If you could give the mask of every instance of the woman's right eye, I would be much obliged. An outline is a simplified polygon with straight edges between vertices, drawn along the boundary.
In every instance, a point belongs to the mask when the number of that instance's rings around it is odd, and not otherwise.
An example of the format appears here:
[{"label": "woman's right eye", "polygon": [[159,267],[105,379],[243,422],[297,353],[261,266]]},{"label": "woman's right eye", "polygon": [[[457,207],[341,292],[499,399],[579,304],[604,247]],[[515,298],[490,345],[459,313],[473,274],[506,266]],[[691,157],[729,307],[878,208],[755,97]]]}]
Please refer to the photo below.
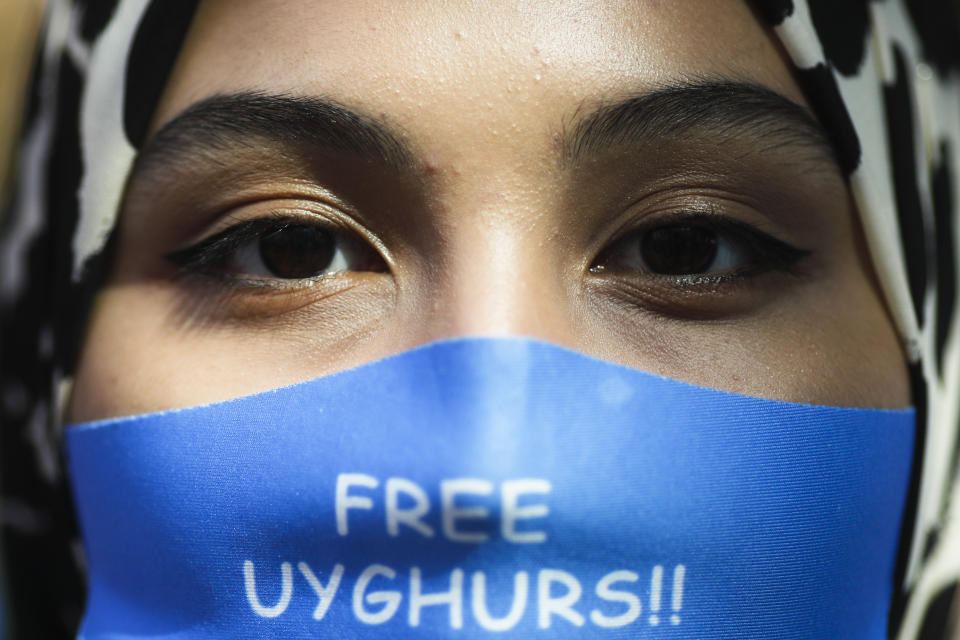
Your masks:
[{"label": "woman's right eye", "polygon": [[311,279],[346,271],[387,271],[386,265],[377,251],[364,242],[339,229],[293,219],[267,218],[240,223],[194,245],[174,252],[165,256],[184,272],[205,275],[215,275],[250,280],[300,280]]}]

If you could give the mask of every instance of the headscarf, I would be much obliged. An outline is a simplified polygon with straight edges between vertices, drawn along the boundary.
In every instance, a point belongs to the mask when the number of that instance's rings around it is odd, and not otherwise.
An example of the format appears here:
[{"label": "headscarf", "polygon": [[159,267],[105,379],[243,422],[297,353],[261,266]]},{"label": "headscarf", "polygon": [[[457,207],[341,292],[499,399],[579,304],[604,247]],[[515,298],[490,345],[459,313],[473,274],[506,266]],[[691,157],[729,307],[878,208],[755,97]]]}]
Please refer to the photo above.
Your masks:
[{"label": "headscarf", "polygon": [[[196,9],[196,1],[122,0],[50,0],[38,51],[19,155],[19,172],[0,235],[0,402],[2,563],[16,638],[62,638],[74,635],[82,612],[84,585],[83,559],[62,460],[62,410],[90,305],[107,272],[124,184]],[[809,101],[830,136],[856,202],[875,271],[909,358],[914,405],[917,409],[916,446],[889,616],[890,636],[904,639],[942,637],[960,578],[960,322],[957,288],[960,272],[960,15],[946,0],[757,0],[753,7],[781,41]]]}]

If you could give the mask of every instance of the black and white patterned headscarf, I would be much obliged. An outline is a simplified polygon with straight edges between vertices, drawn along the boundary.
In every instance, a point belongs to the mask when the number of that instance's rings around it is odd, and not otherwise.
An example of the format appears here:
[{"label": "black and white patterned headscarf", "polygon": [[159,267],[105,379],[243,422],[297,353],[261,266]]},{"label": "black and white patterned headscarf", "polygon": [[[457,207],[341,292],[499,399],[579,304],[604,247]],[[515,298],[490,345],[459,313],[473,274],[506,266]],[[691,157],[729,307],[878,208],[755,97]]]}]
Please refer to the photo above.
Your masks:
[{"label": "black and white patterned headscarf", "polygon": [[[21,147],[18,182],[0,233],[0,410],[2,562],[15,638],[60,639],[74,635],[83,603],[83,564],[61,458],[59,410],[69,383],[90,302],[105,274],[124,184],[192,18],[197,0],[51,0],[37,59]],[[941,638],[960,577],[960,319],[957,291],[960,267],[960,18],[952,0],[756,0],[755,7],[774,29],[796,67],[797,77],[833,142],[857,204],[875,270],[911,361],[914,403],[918,409],[917,446],[889,617],[891,638]]]}]

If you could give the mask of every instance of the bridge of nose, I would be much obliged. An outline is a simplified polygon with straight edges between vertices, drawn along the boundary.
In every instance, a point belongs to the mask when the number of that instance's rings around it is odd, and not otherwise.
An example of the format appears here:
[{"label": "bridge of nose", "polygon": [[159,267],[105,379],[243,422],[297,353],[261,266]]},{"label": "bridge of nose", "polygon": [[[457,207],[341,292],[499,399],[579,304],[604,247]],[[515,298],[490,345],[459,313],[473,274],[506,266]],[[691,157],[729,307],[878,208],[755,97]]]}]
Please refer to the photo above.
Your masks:
[{"label": "bridge of nose", "polygon": [[419,317],[423,342],[457,335],[524,335],[571,345],[573,318],[583,259],[563,234],[563,223],[558,214],[558,197],[551,191],[532,188],[490,187],[468,188],[443,203],[445,216],[441,234],[430,255],[423,257],[425,266],[416,276],[421,282],[400,291],[411,293],[403,303],[405,311]]}]

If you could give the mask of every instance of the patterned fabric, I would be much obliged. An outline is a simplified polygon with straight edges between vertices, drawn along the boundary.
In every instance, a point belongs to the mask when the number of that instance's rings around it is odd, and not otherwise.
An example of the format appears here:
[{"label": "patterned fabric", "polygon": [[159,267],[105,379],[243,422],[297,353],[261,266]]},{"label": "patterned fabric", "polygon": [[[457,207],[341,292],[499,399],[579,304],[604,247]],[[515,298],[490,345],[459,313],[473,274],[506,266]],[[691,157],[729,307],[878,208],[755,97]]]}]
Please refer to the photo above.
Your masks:
[{"label": "patterned fabric", "polygon": [[[17,638],[65,638],[74,635],[83,603],[83,564],[61,459],[59,410],[69,382],[89,305],[109,262],[116,216],[125,180],[191,20],[196,2],[51,0],[45,25],[21,147],[19,180],[0,237],[0,399],[3,561]],[[911,360],[918,446],[907,516],[902,523],[895,596],[890,608],[891,638],[941,638],[960,575],[960,320],[956,290],[960,272],[960,40],[957,18],[947,0],[756,0],[755,10],[772,25],[796,66],[797,76],[833,141],[855,198],[877,275]]]}]

